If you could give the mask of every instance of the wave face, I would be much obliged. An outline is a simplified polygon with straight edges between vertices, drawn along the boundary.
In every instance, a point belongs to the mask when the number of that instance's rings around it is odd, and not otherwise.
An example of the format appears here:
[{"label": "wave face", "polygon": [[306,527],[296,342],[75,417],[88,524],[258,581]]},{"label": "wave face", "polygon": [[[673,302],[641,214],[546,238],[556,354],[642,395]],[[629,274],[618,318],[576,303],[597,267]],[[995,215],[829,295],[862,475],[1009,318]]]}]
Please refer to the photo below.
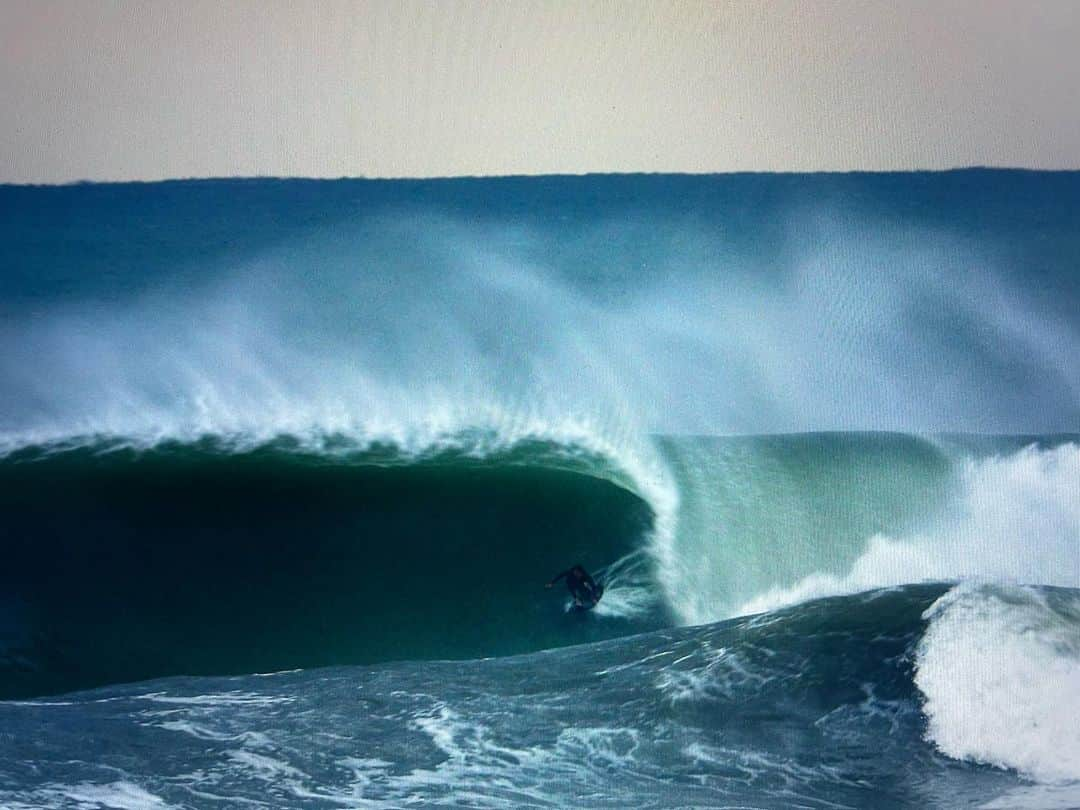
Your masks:
[{"label": "wave face", "polygon": [[[764,615],[509,658],[337,668],[245,678],[179,678],[77,694],[58,700],[0,704],[0,721],[10,733],[0,737],[0,801],[7,806],[187,807],[255,802],[294,807],[567,807],[596,802],[603,807],[1070,807],[1080,801],[1076,715],[1077,648],[1067,644],[1080,629],[1075,609],[1080,592],[1045,589],[952,592],[945,586],[910,586],[818,601]],[[1050,674],[1052,687],[1041,692],[1028,679],[1035,667]],[[86,740],[116,740],[108,749],[85,753]],[[1032,716],[1051,722],[1045,737],[1029,728]],[[1044,767],[1054,779],[1031,781]]]},{"label": "wave face", "polygon": [[1080,587],[1080,444],[1076,436],[994,438],[944,437],[933,440],[902,436],[842,434],[696,442],[679,448],[677,458],[692,458],[692,480],[683,487],[683,511],[692,523],[679,529],[665,574],[680,615],[691,621],[707,621],[729,615],[762,612],[813,598],[923,581],[978,580]]},{"label": "wave face", "polygon": [[[50,453],[22,452],[0,464],[0,509],[7,517],[4,532],[7,565],[0,574],[7,618],[0,640],[0,694],[11,697],[170,674],[247,673],[297,667],[416,658],[458,658],[502,655],[649,629],[668,624],[667,613],[646,584],[651,579],[641,549],[653,515],[644,500],[599,477],[554,468],[555,457],[534,446],[481,461],[449,453],[407,464],[388,450],[336,457],[298,453],[281,445],[236,453],[208,443],[137,451],[96,447]],[[596,571],[625,558],[608,576],[608,598],[593,622],[564,612],[564,600],[544,590],[544,582],[576,560]]]},{"label": "wave face", "polygon": [[[654,462],[665,487],[641,481],[579,447],[532,442],[478,455],[476,436],[417,457],[388,446],[357,449],[340,439],[317,452],[285,438],[257,448],[238,448],[212,440],[139,449],[117,444],[23,449],[0,462],[0,508],[8,517],[2,533],[9,564],[0,576],[5,597],[0,628],[0,696],[19,697],[163,675],[241,673],[349,663],[504,655],[765,611],[816,598],[922,581],[1036,582],[1080,589],[1080,443],[1062,435],[1031,444],[1013,439],[924,439],[896,434],[847,433],[725,438],[654,437]],[[565,597],[542,590],[543,582],[576,560],[600,575],[608,590],[598,610],[587,616],[567,613]]]},{"label": "wave face", "polygon": [[[970,171],[935,174],[535,178],[441,181],[217,181],[0,189],[0,550],[0,762],[3,805],[198,806],[249,799],[291,806],[438,804],[576,807],[595,783],[613,806],[1076,806],[1076,738],[1061,718],[1075,693],[1076,596],[1080,575],[1080,173]],[[608,585],[598,609],[578,615],[544,581],[579,560]],[[49,701],[25,699],[101,687]]]}]

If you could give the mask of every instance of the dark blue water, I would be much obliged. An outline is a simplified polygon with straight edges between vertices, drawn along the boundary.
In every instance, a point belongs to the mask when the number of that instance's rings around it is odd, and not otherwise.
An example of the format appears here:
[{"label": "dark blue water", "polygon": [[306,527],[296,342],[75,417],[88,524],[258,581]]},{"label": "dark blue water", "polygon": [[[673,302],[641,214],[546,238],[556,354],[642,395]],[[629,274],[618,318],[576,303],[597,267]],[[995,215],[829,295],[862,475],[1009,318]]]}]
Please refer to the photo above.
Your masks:
[{"label": "dark blue water", "polygon": [[[240,803],[279,807],[570,807],[894,807],[1067,806],[1078,798],[1077,785],[1035,784],[1001,769],[951,759],[927,740],[926,697],[913,685],[919,668],[959,651],[920,647],[927,625],[921,614],[946,588],[927,586],[817,602],[758,618],[674,630],[512,658],[326,669],[244,678],[178,678],[73,695],[57,701],[0,704],[5,730],[0,798],[10,806],[190,807]],[[980,709],[1003,710],[1015,695],[982,694]],[[1019,755],[1032,738],[1021,735],[1002,741],[1002,749]],[[995,594],[972,594],[984,606],[997,604]],[[1076,591],[1051,595],[1079,604]]]}]

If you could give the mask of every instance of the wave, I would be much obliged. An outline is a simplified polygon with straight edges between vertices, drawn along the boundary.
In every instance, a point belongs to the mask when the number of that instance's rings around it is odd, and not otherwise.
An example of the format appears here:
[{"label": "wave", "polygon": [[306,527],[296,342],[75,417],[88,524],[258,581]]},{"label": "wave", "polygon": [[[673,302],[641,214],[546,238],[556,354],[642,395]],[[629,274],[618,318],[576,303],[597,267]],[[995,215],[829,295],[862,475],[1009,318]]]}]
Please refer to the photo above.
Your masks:
[{"label": "wave", "polygon": [[902,530],[932,516],[949,497],[953,462],[932,440],[910,435],[882,433],[820,433],[746,437],[668,437],[660,440],[660,449],[675,481],[679,496],[678,531],[656,538],[660,547],[660,576],[678,614],[685,623],[700,624],[754,611],[752,599],[823,571],[838,570],[855,559],[866,540],[878,532]]},{"label": "wave", "polygon": [[879,531],[865,539],[856,558],[846,566],[822,567],[790,584],[777,584],[744,603],[738,612],[759,612],[813,598],[923,581],[967,580],[1080,587],[1080,500],[1076,496],[1080,482],[1080,444],[1062,437],[1059,444],[1041,447],[1034,444],[1009,454],[957,459],[944,497],[934,509],[924,512],[908,531]]},{"label": "wave", "polygon": [[[10,517],[4,529],[9,556],[0,629],[0,687],[9,697],[172,673],[248,672],[352,662],[500,655],[766,611],[815,598],[923,581],[986,580],[1080,587],[1080,518],[1074,493],[1080,477],[1080,445],[1070,435],[1028,439],[961,437],[924,438],[899,434],[816,434],[750,437],[653,437],[620,446],[596,436],[580,441],[505,436],[474,431],[404,448],[344,435],[281,436],[262,445],[245,436],[205,437],[196,443],[92,437],[10,451],[0,463],[0,504]],[[579,560],[607,582],[606,598],[587,619],[562,613],[566,602],[538,587],[552,575]]]},{"label": "wave", "polygon": [[[610,465],[577,449],[539,443],[513,446],[491,457],[443,447],[419,458],[382,447],[316,453],[285,440],[245,450],[211,440],[196,445],[173,443],[139,450],[113,442],[75,448],[26,448],[0,462],[0,490],[7,564],[0,578],[7,624],[0,636],[0,692],[12,696],[174,673],[248,672],[352,662],[506,654],[650,629],[671,622],[643,553],[656,518],[647,502],[614,482]],[[562,614],[563,599],[541,587],[550,577],[579,561],[608,581],[604,609],[586,617]]]},{"label": "wave", "polygon": [[[1077,272],[1077,176],[963,171],[944,175],[576,178],[413,183],[234,181],[0,190],[5,271],[0,276],[0,546],[13,563],[0,571],[0,650],[7,694],[29,694],[170,672],[235,672],[393,659],[502,655],[671,625],[700,624],[825,596],[923,580],[980,579],[1077,586],[1077,452],[1079,419]],[[576,617],[536,585],[576,561],[607,572],[613,585],[598,612]],[[1010,434],[984,439],[942,431]]]}]

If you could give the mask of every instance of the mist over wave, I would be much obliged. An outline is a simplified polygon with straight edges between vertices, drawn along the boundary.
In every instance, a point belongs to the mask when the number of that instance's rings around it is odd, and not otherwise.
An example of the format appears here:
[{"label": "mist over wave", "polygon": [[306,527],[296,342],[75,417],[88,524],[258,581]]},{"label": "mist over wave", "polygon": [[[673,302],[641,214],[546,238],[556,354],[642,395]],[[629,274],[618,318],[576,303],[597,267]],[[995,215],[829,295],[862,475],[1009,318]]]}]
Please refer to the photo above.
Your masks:
[{"label": "mist over wave", "polygon": [[[466,429],[491,429],[501,437],[570,431],[632,443],[640,433],[766,433],[831,429],[1037,433],[1074,429],[1080,412],[1077,321],[1059,294],[1075,292],[1075,236],[1067,219],[1047,229],[1058,255],[1016,261],[1007,222],[1025,219],[1024,175],[942,175],[945,197],[983,194],[984,221],[954,220],[952,226],[860,211],[856,180],[837,178],[596,178],[567,181],[555,191],[509,181],[464,181],[388,190],[385,183],[206,183],[2,190],[13,214],[3,234],[13,270],[7,279],[0,430],[7,445],[93,434],[154,438],[231,434],[255,436],[343,433],[421,446]],[[32,225],[62,202],[80,214],[63,223],[68,242],[43,250]],[[894,203],[919,190],[918,177],[882,177],[861,182]],[[208,231],[199,210],[213,210],[228,232]],[[737,231],[748,216],[748,193],[759,233]],[[189,225],[176,245],[160,234]],[[70,243],[88,245],[82,255],[67,252]],[[823,201],[811,208],[807,197],[817,189]]]}]

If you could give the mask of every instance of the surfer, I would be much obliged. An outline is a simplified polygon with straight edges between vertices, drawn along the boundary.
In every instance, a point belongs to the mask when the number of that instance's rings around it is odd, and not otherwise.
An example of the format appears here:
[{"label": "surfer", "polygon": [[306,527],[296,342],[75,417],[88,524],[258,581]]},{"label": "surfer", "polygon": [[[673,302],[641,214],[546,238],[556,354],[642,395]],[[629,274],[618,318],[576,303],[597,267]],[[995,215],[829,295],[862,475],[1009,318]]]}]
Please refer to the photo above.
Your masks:
[{"label": "surfer", "polygon": [[603,590],[579,563],[559,574],[544,587],[551,588],[561,579],[565,578],[569,590],[575,602],[575,606],[579,608],[590,608],[596,605],[602,596]]}]

